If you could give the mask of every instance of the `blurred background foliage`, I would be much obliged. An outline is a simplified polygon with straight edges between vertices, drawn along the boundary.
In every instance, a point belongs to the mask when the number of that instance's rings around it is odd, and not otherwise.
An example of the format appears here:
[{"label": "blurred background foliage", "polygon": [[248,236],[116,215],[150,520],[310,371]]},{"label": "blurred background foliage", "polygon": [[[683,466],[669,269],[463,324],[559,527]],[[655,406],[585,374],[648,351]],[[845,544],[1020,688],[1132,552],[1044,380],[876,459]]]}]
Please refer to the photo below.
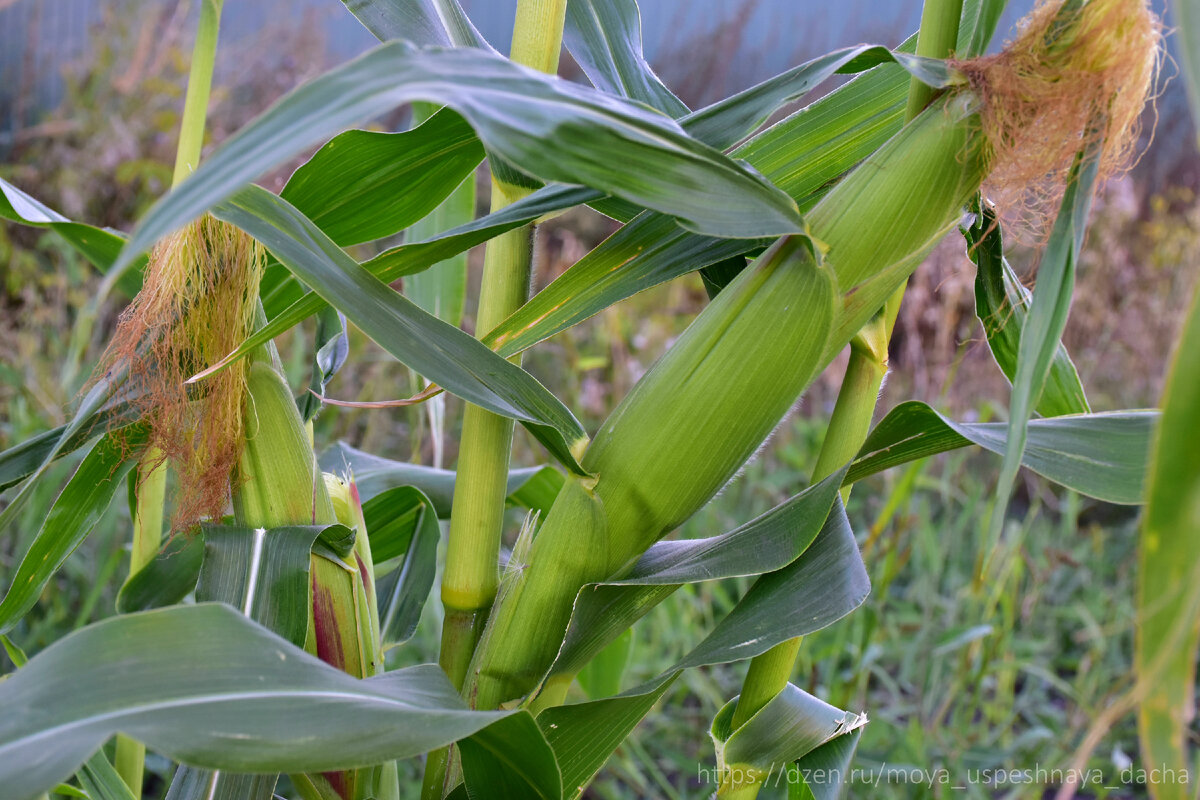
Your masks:
[{"label": "blurred background foliage", "polygon": [[[1128,687],[1133,635],[1135,512],[1056,490],[1027,474],[1009,523],[1027,529],[1019,549],[1003,552],[1004,599],[993,624],[984,626],[972,576],[997,464],[985,454],[958,453],[873,478],[855,490],[849,507],[876,589],[860,612],[806,640],[795,682],[838,706],[871,713],[855,766],[945,769],[959,778],[981,769],[1063,768],[1106,704]],[[70,217],[125,230],[169,184],[195,3],[122,0],[0,1],[0,175]],[[1131,174],[1107,187],[1097,204],[1065,338],[1096,410],[1155,405],[1200,257],[1200,165],[1181,87],[1176,80],[1158,99],[1156,136]],[[792,63],[859,40],[895,45],[916,25],[920,2],[826,4],[757,0],[692,4],[643,0],[648,53],[665,81],[693,107],[726,95]],[[121,303],[109,304],[87,341],[77,341],[75,324],[98,282],[93,269],[50,233],[8,225],[0,227],[0,449],[62,422],[114,326]],[[908,397],[920,399],[963,419],[1003,419],[1008,387],[992,361],[974,312],[972,268],[956,235],[942,245],[912,279],[897,328],[881,411]],[[699,276],[693,275],[636,296],[532,350],[525,362],[592,430],[706,302]],[[303,2],[278,15],[254,8],[233,13],[224,36],[210,120],[210,142],[219,142],[288,89],[371,43],[339,4]],[[702,771],[713,766],[711,749],[697,734],[740,685],[745,664],[688,672],[619,752],[589,797],[701,797],[711,791]],[[751,467],[681,531],[683,536],[713,535],[750,519],[804,487],[842,374],[839,360],[807,395]],[[111,614],[127,557],[128,509],[118,504],[60,573],[13,638],[31,654],[75,627]],[[684,587],[635,628],[626,686],[655,675],[680,657],[745,589],[735,582]],[[327,408],[315,423],[318,448],[343,440],[378,453],[430,463],[429,434],[421,411]],[[328,390],[344,399],[387,399],[410,395],[415,377],[355,330],[351,358]],[[611,220],[578,210],[541,226],[534,288],[544,286],[615,228]],[[1108,731],[1088,764],[1115,776],[1137,750],[1132,717]],[[391,655],[401,664],[436,659],[436,591],[416,640]],[[965,792],[896,782],[851,789],[851,797],[961,797]],[[0,587],[38,527],[33,518],[0,536]],[[279,342],[295,388],[307,383],[311,338],[292,333]],[[507,3],[465,2],[491,41],[506,41]],[[1041,796],[1043,789],[1022,783],[967,787],[967,797]],[[452,464],[461,403],[449,399],[446,462]],[[537,445],[519,431],[515,460],[528,465],[542,458]],[[1137,788],[1089,786],[1078,796],[1143,797]],[[1033,256],[1018,245],[1010,257],[1026,279],[1033,281]],[[409,123],[404,111],[373,124],[399,130]],[[290,173],[285,168],[262,182],[277,191]],[[810,24],[787,27],[779,19],[793,13]],[[579,70],[564,56],[562,75],[577,78]],[[1013,1],[1006,22],[1030,5]],[[469,262],[476,280],[481,253]]]}]

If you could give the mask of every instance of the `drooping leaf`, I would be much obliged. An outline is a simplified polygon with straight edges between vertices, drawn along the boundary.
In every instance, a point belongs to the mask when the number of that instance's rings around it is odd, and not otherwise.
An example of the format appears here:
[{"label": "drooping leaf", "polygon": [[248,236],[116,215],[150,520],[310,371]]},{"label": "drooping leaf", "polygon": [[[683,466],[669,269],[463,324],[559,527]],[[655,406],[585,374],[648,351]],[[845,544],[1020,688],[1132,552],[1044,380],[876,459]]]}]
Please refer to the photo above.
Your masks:
[{"label": "drooping leaf", "polygon": [[412,756],[466,737],[508,713],[468,710],[439,668],[422,666],[359,680],[321,662],[223,604],[200,603],[110,618],[73,633],[34,656],[25,668],[0,684],[0,783],[14,800],[25,800],[49,789],[84,762],[106,738],[120,730],[174,759],[194,766],[243,772],[331,771]]},{"label": "drooping leaf", "polygon": [[672,668],[647,683],[616,696],[581,704],[547,708],[537,718],[558,758],[566,791],[584,786],[683,669],[754,657],[781,641],[825,627],[862,604],[870,585],[840,501],[816,540],[792,563],[763,577],[709,636]]},{"label": "drooping leaf", "polygon": [[[70,220],[6,181],[0,179],[0,217],[26,225],[47,228],[54,231],[102,273],[106,273],[116,259],[125,242],[125,237],[118,232]],[[146,260],[141,258],[135,266],[136,270],[124,274],[117,284],[127,296],[132,297],[139,290],[141,283],[140,271]]]},{"label": "drooping leaf", "polygon": [[593,85],[601,91],[639,101],[674,118],[678,118],[688,113],[688,108],[659,79],[643,55],[640,13],[635,0],[571,0],[567,5],[563,36],[564,43]]},{"label": "drooping leaf", "polygon": [[1162,778],[1153,791],[1157,800],[1176,800],[1192,796],[1197,781],[1176,779],[1188,775],[1195,756],[1188,751],[1189,727],[1193,719],[1197,652],[1200,647],[1200,457],[1195,438],[1196,415],[1200,407],[1200,360],[1195,356],[1200,345],[1200,292],[1185,323],[1163,395],[1163,416],[1153,451],[1139,551],[1138,614],[1135,667],[1139,687],[1143,687],[1138,716],[1143,763],[1156,765]]},{"label": "drooping leaf", "polygon": [[144,444],[144,434],[135,430],[122,440],[110,434],[98,440],[89,452],[50,509],[28,552],[23,556],[13,575],[8,591],[0,602],[0,633],[9,631],[34,606],[47,582],[98,523],[120,488],[125,475],[133,464],[138,448]]},{"label": "drooping leaf", "polygon": [[242,228],[266,247],[295,274],[401,362],[447,390],[492,412],[521,421],[567,468],[581,472],[572,450],[587,438],[581,426],[566,407],[524,370],[498,356],[469,334],[430,315],[371,275],[289,204],[267,191],[252,185],[214,210],[216,216]]},{"label": "drooping leaf", "polygon": [[[488,150],[540,180],[583,184],[679,218],[681,223],[714,236],[753,237],[796,232],[801,224],[793,202],[770,183],[686,134],[668,116],[520,66],[494,54],[473,48],[419,49],[404,41],[388,42],[290,93],[224,143],[192,175],[153,207],[133,234],[113,269],[120,269],[164,235],[227,199],[261,174],[344,127],[404,103],[421,100],[450,107],[468,120]],[[627,169],[611,170],[614,160]]]},{"label": "drooping leaf", "polygon": [[1073,296],[1075,269],[1083,244],[1099,162],[1099,146],[1094,146],[1086,153],[1081,153],[1069,178],[1058,215],[1039,264],[1038,279],[1021,332],[1010,402],[1007,436],[996,489],[996,499],[989,526],[988,542],[991,547],[999,541],[1008,505],[1027,443],[1027,430],[1036,400],[1043,392],[1064,331]]},{"label": "drooping leaf", "polygon": [[[365,505],[364,513],[371,504],[371,499],[387,489],[405,486],[416,487],[431,501],[439,518],[448,518],[451,510],[456,475],[454,471],[386,459],[339,442],[321,456],[320,463],[323,470],[331,472],[349,472],[353,476]],[[531,509],[547,509],[565,480],[560,472],[550,467],[531,467],[510,469],[507,488],[509,502]],[[368,529],[373,530],[369,516]]]},{"label": "drooping leaf", "polygon": [[551,674],[575,674],[623,631],[684,583],[763,574],[782,569],[800,558],[813,543],[831,511],[843,473],[839,472],[796,495],[757,518],[724,534],[704,539],[660,541],[652,545],[622,580],[590,585],[580,591],[568,629]]},{"label": "drooping leaf", "polygon": [[[1031,297],[1004,257],[1000,224],[990,206],[983,206],[977,211],[974,224],[961,230],[967,242],[967,253],[977,266],[975,285],[976,313],[984,329],[992,355],[1010,382],[1016,373],[1019,346]],[[1075,367],[1065,347],[1060,341],[1054,354],[1045,385],[1036,404],[1037,411],[1047,417],[1087,413],[1091,410]]]},{"label": "drooping leaf", "polygon": [[[443,109],[412,130],[395,133],[353,130],[336,135],[292,175],[280,194],[342,247],[396,234],[434,211],[481,162],[484,151],[470,126],[456,113]],[[436,233],[449,229],[452,225],[429,232]]]},{"label": "drooping leaf", "polygon": [[[1033,420],[1028,425],[1028,441],[1020,463],[1052,481],[1086,495],[1114,503],[1141,504],[1151,438],[1158,421],[1157,411],[1124,411]],[[846,475],[846,484],[853,483],[882,470],[920,458],[973,444],[1002,456],[1007,450],[1005,423],[955,423],[923,403],[909,401],[896,407],[873,429]]]}]

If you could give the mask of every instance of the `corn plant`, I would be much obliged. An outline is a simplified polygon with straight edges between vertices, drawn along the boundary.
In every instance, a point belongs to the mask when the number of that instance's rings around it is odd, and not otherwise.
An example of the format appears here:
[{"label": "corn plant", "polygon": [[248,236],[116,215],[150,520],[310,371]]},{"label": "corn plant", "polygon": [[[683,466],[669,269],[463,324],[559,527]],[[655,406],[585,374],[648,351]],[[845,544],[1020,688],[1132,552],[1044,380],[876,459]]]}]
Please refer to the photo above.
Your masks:
[{"label": "corn plant", "polygon": [[[101,799],[141,797],[145,746],[178,763],[169,798],[270,798],[285,785],[305,800],[577,797],[683,670],[750,659],[744,687],[711,722],[722,798],[754,798],[780,765],[825,766],[831,780],[802,787],[807,796],[837,796],[867,715],[832,706],[791,683],[802,638],[853,612],[871,588],[843,503],[854,484],[885,469],[960,447],[979,446],[1001,460],[993,516],[979,522],[979,615],[992,613],[996,566],[1020,547],[1004,516],[1020,466],[1085,495],[1132,506],[1146,502],[1137,685],[1125,702],[1138,708],[1145,757],[1185,769],[1197,635],[1197,460],[1184,435],[1197,401],[1195,309],[1158,411],[1093,411],[1062,340],[1092,195],[1104,178],[1127,168],[1159,58],[1161,26],[1142,0],[1064,0],[1040,4],[1003,49],[986,56],[1004,0],[926,0],[920,31],[897,49],[861,44],[822,56],[705,108],[690,110],[647,66],[635,0],[519,0],[508,58],[487,43],[454,0],[344,0],[381,45],[289,93],[200,161],[222,0],[203,0],[172,187],[127,235],[68,220],[12,184],[0,183],[0,214],[16,223],[51,228],[104,273],[96,303],[126,293],[133,297],[68,423],[0,453],[0,489],[12,488],[0,527],[23,513],[53,462],[76,450],[83,460],[51,507],[0,604],[0,633],[12,631],[128,479],[132,557],[114,617],[76,631],[29,659],[3,640],[18,669],[0,682],[0,786],[4,797],[36,798],[54,790]],[[914,400],[872,422],[905,281],[936,244],[958,230],[978,271],[976,304],[993,356],[1013,385],[1007,423],[959,423]],[[522,352],[646,288],[699,270],[712,300],[593,434],[520,364]],[[351,322],[423,381],[399,405],[425,404],[437,432],[442,392],[467,402],[455,471],[337,445],[318,458],[311,425],[328,382],[347,358]],[[669,538],[753,457],[808,386],[848,347],[846,373],[809,486],[762,516],[704,539]],[[604,655],[648,611],[686,583],[752,578],[736,605],[671,670],[633,687]],[[583,204],[621,223],[619,229],[533,298],[529,297],[536,224]],[[439,663],[388,671],[384,655],[411,638],[433,586],[445,535]],[[317,316],[312,381],[305,391],[286,385],[273,338]],[[1030,294],[1006,260],[1001,219],[1016,218],[1041,242],[1039,281]],[[466,250],[486,246],[474,337],[459,328]],[[408,102],[420,104],[413,129],[392,134],[350,128]],[[515,422],[534,436],[552,467],[510,467]],[[854,78],[770,126],[774,113],[838,72]],[[252,181],[318,144],[277,195]],[[474,219],[473,176],[485,158],[491,180],[490,211]],[[609,672],[583,702],[568,693],[589,663]],[[564,43],[592,85],[555,77]],[[423,786],[401,786],[397,761],[424,757]],[[406,241],[359,262],[350,249],[404,232]],[[506,507],[529,510],[520,532],[504,531]],[[1185,797],[1187,785],[1160,783],[1157,797]]]}]

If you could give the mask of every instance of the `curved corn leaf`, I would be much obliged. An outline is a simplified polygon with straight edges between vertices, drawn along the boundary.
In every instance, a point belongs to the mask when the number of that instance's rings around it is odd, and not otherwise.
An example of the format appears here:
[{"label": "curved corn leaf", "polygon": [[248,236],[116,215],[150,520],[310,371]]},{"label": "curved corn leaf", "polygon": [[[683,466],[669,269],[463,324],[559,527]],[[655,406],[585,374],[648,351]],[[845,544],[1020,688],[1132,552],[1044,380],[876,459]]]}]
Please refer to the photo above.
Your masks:
[{"label": "curved corn leaf", "polygon": [[850,773],[850,765],[864,728],[861,726],[848,733],[834,738],[813,750],[797,761],[794,767],[798,780],[788,784],[788,800],[838,800],[844,795]]},{"label": "curved corn leaf", "polygon": [[688,107],[662,83],[643,55],[640,15],[636,0],[571,0],[567,5],[563,36],[563,41],[592,84],[601,91],[641,102],[674,118],[682,116],[688,112]]},{"label": "curved corn leaf", "polygon": [[101,749],[87,760],[76,775],[76,777],[89,800],[139,800],[125,783]]},{"label": "curved corn leaf", "polygon": [[[977,209],[974,222],[970,227],[961,229],[967,244],[967,253],[977,266],[975,285],[976,313],[984,329],[992,355],[1006,377],[1011,381],[1016,371],[1018,349],[1030,302],[1030,296],[1004,257],[1001,229],[993,209],[988,205]],[[1054,354],[1045,385],[1036,404],[1037,412],[1047,417],[1087,413],[1091,410],[1075,367],[1065,347],[1060,341]]]},{"label": "curved corn leaf", "polygon": [[530,713],[522,711],[487,727],[459,744],[465,790],[470,800],[559,800],[563,795],[562,781],[553,750]]},{"label": "curved corn leaf", "polygon": [[116,599],[116,609],[119,614],[125,614],[173,605],[183,601],[196,587],[205,553],[205,542],[202,534],[176,534],[168,538],[154,558],[134,574],[130,575],[121,588]]},{"label": "curved corn leaf", "polygon": [[456,0],[343,0],[343,4],[381,41],[400,38],[407,39],[423,46],[432,45],[455,47],[471,47],[493,50],[473,25]]},{"label": "curved corn leaf", "polygon": [[[768,244],[768,240],[735,240],[701,236],[680,229],[670,218],[646,211],[600,244],[484,337],[484,341],[509,357],[642,290],[699,269],[750,253]],[[733,155],[752,165],[797,200],[802,209],[812,206],[831,182],[875,151],[902,126],[909,78],[903,70],[885,66],[857,78],[739,147]]]},{"label": "curved corn leaf", "polygon": [[39,531],[14,573],[8,591],[0,602],[0,634],[9,631],[36,603],[47,582],[98,523],[120,488],[125,475],[133,465],[137,452],[144,443],[144,434],[135,428],[122,440],[111,434],[97,440],[50,509]]},{"label": "curved corn leaf", "polygon": [[[370,504],[371,499],[390,488],[409,486],[419,489],[432,503],[439,518],[448,518],[451,510],[456,475],[454,471],[386,459],[352,447],[344,442],[340,442],[321,455],[320,464],[324,471],[351,474],[364,501],[364,514]],[[552,467],[511,468],[507,484],[508,502],[525,508],[546,510],[566,479]],[[368,529],[373,530],[369,516]]]},{"label": "curved corn leaf", "polygon": [[338,134],[292,174],[281,194],[341,247],[381,238],[400,232],[432,212],[481,163],[484,152],[470,125],[460,116],[445,108],[412,130],[394,133],[353,130]]},{"label": "curved corn leaf", "polygon": [[814,542],[795,561],[778,571],[762,576],[731,613],[692,651],[668,671],[648,682],[617,696],[581,704],[548,708],[537,719],[556,753],[567,792],[583,787],[683,669],[749,658],[765,651],[779,642],[823,628],[860,606],[869,590],[869,580],[839,500]]},{"label": "curved corn leaf", "polygon": [[328,306],[318,313],[312,376],[308,388],[296,399],[302,421],[307,422],[313,419],[320,411],[328,384],[345,363],[349,353],[349,342],[344,314]]},{"label": "curved corn leaf", "polygon": [[[488,149],[540,180],[584,184],[677,217],[684,225],[715,235],[753,237],[796,232],[802,224],[793,202],[774,186],[711,148],[685,135],[676,123],[661,114],[519,66],[494,54],[475,49],[419,49],[404,41],[389,42],[291,92],[223,144],[191,176],[149,210],[113,267],[119,270],[163,236],[225,200],[256,177],[345,126],[408,102],[422,100],[450,107],[466,118]],[[628,168],[617,172],[609,167],[616,160]]]},{"label": "curved corn leaf", "polygon": [[25,800],[49,789],[84,762],[108,737],[119,730],[184,763],[205,768],[264,773],[338,770],[412,756],[460,740],[508,714],[468,710],[439,668],[420,665],[360,681],[321,662],[223,604],[202,603],[115,617],[72,633],[29,660],[29,665],[0,684],[0,783],[14,800]]},{"label": "curved corn leaf", "polygon": [[523,369],[503,359],[467,333],[428,314],[367,272],[286,201],[256,186],[250,186],[213,211],[216,216],[245,230],[275,255],[292,272],[353,321],[360,329],[407,366],[458,396],[495,413],[518,420],[569,469],[582,473],[572,450],[588,438],[577,420],[555,397]]},{"label": "curved corn leaf", "polygon": [[[1123,411],[1032,420],[1028,427],[1028,441],[1020,463],[1049,480],[1086,495],[1117,504],[1141,504],[1150,444],[1159,416],[1156,411]],[[871,432],[845,477],[848,485],[889,467],[972,444],[1002,456],[1007,451],[1006,423],[955,423],[923,403],[910,401],[893,408]]]},{"label": "curved corn leaf", "polygon": [[832,706],[789,683],[758,712],[739,728],[731,729],[732,719],[737,706],[736,699],[730,701],[715,716],[710,733],[716,749],[719,771],[734,770],[736,774],[755,774],[762,778],[812,753],[818,748],[861,729],[867,722],[866,716],[843,711]]},{"label": "curved corn leaf", "polygon": [[[51,229],[92,264],[102,273],[107,273],[120,252],[125,242],[125,237],[118,232],[70,220],[6,181],[0,179],[0,217],[26,225]],[[135,264],[136,271],[125,272],[118,284],[122,291],[131,297],[139,290],[141,283],[140,271],[145,262],[144,257]]]},{"label": "curved corn leaf", "polygon": [[[1200,647],[1200,459],[1194,434],[1196,413],[1200,406],[1200,361],[1195,355],[1200,345],[1200,293],[1196,294],[1180,340],[1163,395],[1163,416],[1154,449],[1139,551],[1138,612],[1135,664],[1139,687],[1144,687],[1138,710],[1139,732],[1144,763],[1155,765],[1163,776],[1187,776],[1195,754],[1188,751],[1188,730],[1193,718],[1197,652]],[[1152,794],[1159,800],[1175,800],[1193,796],[1196,781],[1162,779]]]},{"label": "curved corn leaf", "polygon": [[1022,328],[1012,386],[1006,444],[1001,463],[985,552],[990,553],[1000,538],[1008,505],[1027,443],[1027,430],[1035,402],[1042,394],[1061,341],[1072,301],[1076,264],[1083,244],[1099,163],[1099,147],[1094,145],[1087,153],[1081,153],[1069,179],[1057,218],[1039,264],[1038,278]]},{"label": "curved corn leaf", "polygon": [[[420,272],[435,264],[457,255],[500,234],[522,226],[541,217],[586,202],[600,195],[592,190],[575,187],[552,186],[538,191],[526,198],[491,214],[441,234],[428,241],[405,244],[387,251],[364,263],[363,267],[385,283]],[[249,338],[222,362],[226,366],[325,307],[326,303],[320,296],[311,291],[297,298],[284,291],[274,295],[264,294],[264,306],[270,321]],[[289,276],[287,283],[297,288],[297,282]]]},{"label": "curved corn leaf", "polygon": [[623,579],[586,586],[576,598],[572,618],[550,674],[575,674],[629,626],[684,583],[757,575],[778,570],[799,559],[816,538],[833,506],[844,473],[840,471],[738,528],[714,537],[702,539],[660,541],[651,546]]},{"label": "curved corn leaf", "polygon": [[[435,578],[437,549],[440,539],[440,529],[433,503],[419,490],[411,486],[401,486],[386,490],[364,503],[363,513],[375,566],[381,637],[384,649],[408,641],[414,633]],[[401,562],[385,575],[380,568],[383,562],[402,556]]]}]

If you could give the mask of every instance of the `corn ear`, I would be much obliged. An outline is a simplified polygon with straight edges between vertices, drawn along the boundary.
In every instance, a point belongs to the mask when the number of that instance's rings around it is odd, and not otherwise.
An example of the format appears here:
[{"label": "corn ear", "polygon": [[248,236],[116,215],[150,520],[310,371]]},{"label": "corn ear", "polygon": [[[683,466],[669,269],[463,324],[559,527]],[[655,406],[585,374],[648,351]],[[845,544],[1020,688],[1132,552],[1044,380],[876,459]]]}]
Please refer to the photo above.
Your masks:
[{"label": "corn ear", "polygon": [[[798,237],[781,240],[722,291],[607,419],[585,455],[583,466],[596,475],[594,489],[575,481],[559,495],[535,541],[518,587],[497,600],[468,694],[483,709],[532,691],[557,652],[577,592],[582,585],[620,572],[652,543],[696,511],[724,485],[763,442],[815,375],[833,317],[835,290],[830,273],[818,264],[805,239]],[[772,337],[763,337],[763,325],[777,321]]]},{"label": "corn ear", "polygon": [[332,523],[336,521],[333,505],[316,465],[316,461],[294,400],[284,380],[268,361],[263,360],[253,363],[247,382],[245,439],[234,496],[234,513],[243,524],[267,528],[298,524]]}]

